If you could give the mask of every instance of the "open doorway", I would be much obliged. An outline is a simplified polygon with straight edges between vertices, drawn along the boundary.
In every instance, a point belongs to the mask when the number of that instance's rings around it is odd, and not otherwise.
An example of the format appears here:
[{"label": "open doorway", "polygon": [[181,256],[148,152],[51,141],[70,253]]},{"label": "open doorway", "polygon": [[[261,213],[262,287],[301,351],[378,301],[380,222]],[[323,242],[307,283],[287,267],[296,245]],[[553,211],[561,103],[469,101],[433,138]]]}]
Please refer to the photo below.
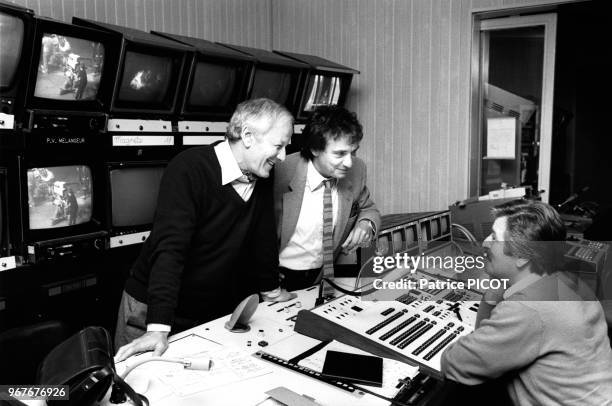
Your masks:
[{"label": "open doorway", "polygon": [[589,1],[560,5],[557,11],[558,16],[553,118],[553,135],[551,169],[550,202],[557,206],[576,194],[576,201],[593,202],[593,209],[603,210],[612,205],[612,132],[610,124],[612,116],[610,109],[612,63],[609,55],[612,51],[609,16],[605,1]]},{"label": "open doorway", "polygon": [[[502,81],[492,66],[483,63],[482,57],[471,59],[479,64],[473,73],[472,108],[472,127],[470,161],[470,195],[481,195],[503,183],[509,186],[532,185],[545,190],[544,199],[557,207],[571,198],[576,202],[588,202],[584,207],[600,213],[612,206],[612,133],[609,122],[610,112],[608,99],[612,98],[612,88],[609,76],[612,72],[609,54],[611,38],[606,0],[593,0],[481,13],[475,16],[476,27],[473,44],[481,44],[475,50],[481,53],[483,44],[489,47],[489,63],[494,57],[506,78]],[[533,101],[537,111],[530,116],[530,120],[539,120],[541,126],[547,119],[542,112],[548,107],[553,112],[549,119],[551,128],[548,145],[543,145],[544,130],[534,138],[526,129],[535,123],[521,121],[521,111],[509,108],[518,112],[515,126],[522,136],[515,136],[517,146],[514,155],[509,148],[503,160],[487,160],[487,121],[498,116],[490,106],[490,82],[499,81],[493,90],[502,86],[507,93],[520,96],[524,103],[514,103],[520,107]],[[531,50],[538,50],[532,45],[543,39],[541,29],[536,26],[530,30],[524,27],[513,31],[503,26],[504,31],[490,31],[489,37],[483,37],[486,27],[495,20],[536,18],[547,14],[555,15],[554,55],[553,70],[543,69],[542,81],[554,78],[552,101],[548,103],[533,92],[527,92],[520,87],[534,80],[525,71],[519,79],[515,79],[507,73],[512,67],[507,61],[517,60]],[[498,51],[505,48],[510,50],[505,60]],[[538,154],[529,153],[529,146],[539,146]],[[530,65],[517,64],[519,68],[527,69]],[[515,80],[514,84],[503,83],[510,79]],[[506,46],[511,43],[514,51]],[[483,76],[484,68],[488,73]]]},{"label": "open doorway", "polygon": [[[552,133],[552,117],[556,30],[556,13],[540,13],[529,15],[516,14],[504,16],[479,15],[475,23],[475,41],[474,52],[478,53],[478,64],[472,66],[475,79],[472,84],[475,109],[472,124],[472,164],[470,184],[471,195],[487,195],[501,188],[523,186],[534,191],[549,191]],[[542,199],[548,199],[548,194],[543,194]]]}]

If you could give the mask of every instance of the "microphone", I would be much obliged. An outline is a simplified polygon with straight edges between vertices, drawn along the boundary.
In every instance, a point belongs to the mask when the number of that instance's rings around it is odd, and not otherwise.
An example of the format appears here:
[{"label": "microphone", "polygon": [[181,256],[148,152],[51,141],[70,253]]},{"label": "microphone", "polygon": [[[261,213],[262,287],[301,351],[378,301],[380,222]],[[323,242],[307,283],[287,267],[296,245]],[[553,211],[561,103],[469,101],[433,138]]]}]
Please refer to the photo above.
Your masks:
[{"label": "microphone", "polygon": [[557,205],[557,209],[560,210],[568,205],[574,201],[578,198],[580,194],[584,193],[590,189],[589,186],[586,186],[583,188],[578,192],[576,192],[571,195],[561,203]]}]

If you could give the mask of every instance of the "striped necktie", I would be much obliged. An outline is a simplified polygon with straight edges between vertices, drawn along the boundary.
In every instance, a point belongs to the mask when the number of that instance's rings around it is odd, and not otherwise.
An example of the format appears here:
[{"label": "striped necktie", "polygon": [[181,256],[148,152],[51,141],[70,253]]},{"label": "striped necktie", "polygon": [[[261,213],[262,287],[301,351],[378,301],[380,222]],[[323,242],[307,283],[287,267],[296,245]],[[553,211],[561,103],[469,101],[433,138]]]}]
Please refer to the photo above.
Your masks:
[{"label": "striped necktie", "polygon": [[[332,192],[332,180],[328,179],[328,180],[323,181],[324,188],[323,199],[323,224],[322,231],[323,265],[322,269],[323,277],[331,279],[334,277],[333,256],[333,215]],[[323,289],[323,295],[326,296],[334,293],[334,289],[328,284],[324,282]]]}]

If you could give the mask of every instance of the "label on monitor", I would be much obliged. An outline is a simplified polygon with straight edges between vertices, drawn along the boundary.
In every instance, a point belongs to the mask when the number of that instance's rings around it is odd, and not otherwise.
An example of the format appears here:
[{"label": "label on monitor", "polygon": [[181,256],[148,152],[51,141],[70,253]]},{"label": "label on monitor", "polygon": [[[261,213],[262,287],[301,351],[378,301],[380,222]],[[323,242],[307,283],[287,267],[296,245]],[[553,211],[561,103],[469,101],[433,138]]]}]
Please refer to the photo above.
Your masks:
[{"label": "label on monitor", "polygon": [[113,135],[112,144],[114,147],[155,146],[174,146],[174,137],[170,135]]},{"label": "label on monitor", "polygon": [[209,145],[215,142],[224,140],[226,136],[183,136],[182,141],[184,145]]},{"label": "label on monitor", "polygon": [[12,256],[8,257],[0,257],[0,272],[16,268],[16,258],[15,256]]},{"label": "label on monitor", "polygon": [[227,131],[228,123],[226,122],[216,122],[194,121],[178,121],[178,128],[179,132],[202,133],[224,133]]},{"label": "label on monitor", "polygon": [[0,129],[13,129],[14,127],[14,116],[11,114],[0,113]]},{"label": "label on monitor", "polygon": [[127,234],[116,236],[110,238],[110,248],[116,248],[131,245],[143,243],[148,237],[150,235],[150,231],[143,232]]},{"label": "label on monitor", "polygon": [[302,134],[303,131],[305,126],[304,124],[294,124],[294,134]]},{"label": "label on monitor", "polygon": [[172,132],[172,125],[170,121],[156,120],[125,119],[124,119],[108,119],[107,131],[112,132]]}]

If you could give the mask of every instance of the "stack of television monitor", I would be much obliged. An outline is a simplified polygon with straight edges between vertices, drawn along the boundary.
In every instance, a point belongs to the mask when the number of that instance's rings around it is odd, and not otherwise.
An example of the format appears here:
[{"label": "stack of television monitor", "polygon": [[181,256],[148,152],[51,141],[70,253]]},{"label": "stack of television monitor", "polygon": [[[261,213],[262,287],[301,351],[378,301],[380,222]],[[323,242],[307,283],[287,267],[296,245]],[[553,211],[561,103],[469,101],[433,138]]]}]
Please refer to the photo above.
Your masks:
[{"label": "stack of television monitor", "polygon": [[[37,16],[30,10],[9,4],[0,3],[0,131],[0,147],[8,144],[3,140],[22,140],[0,150],[0,258],[17,254],[32,262],[77,256],[82,253],[141,243],[147,236],[153,220],[161,178],[168,161],[180,150],[173,141],[167,149],[142,146],[130,152],[107,142],[115,131],[110,124],[113,119],[139,119],[150,122],[206,123],[206,132],[222,134],[236,106],[245,100],[266,96],[284,105],[299,119],[306,119],[317,105],[344,103],[354,70],[304,54],[276,53],[266,50],[215,43],[201,39],[159,32],[151,33],[75,17],[71,24]],[[183,127],[172,124],[166,131],[170,138]],[[135,129],[140,135],[148,129]]]},{"label": "stack of television monitor", "polygon": [[6,205],[11,196],[20,202],[18,209],[21,224],[19,240],[23,245],[19,251],[24,253],[28,261],[33,263],[81,255],[86,252],[97,252],[109,248],[113,248],[142,243],[148,235],[154,215],[161,178],[167,161],[104,162],[91,151],[78,150],[71,159],[64,156],[56,158],[37,151],[18,156],[18,184],[11,188],[6,187],[5,171],[0,171],[0,226],[2,230],[0,244],[4,253],[8,253],[8,224],[3,224],[10,219]]}]

